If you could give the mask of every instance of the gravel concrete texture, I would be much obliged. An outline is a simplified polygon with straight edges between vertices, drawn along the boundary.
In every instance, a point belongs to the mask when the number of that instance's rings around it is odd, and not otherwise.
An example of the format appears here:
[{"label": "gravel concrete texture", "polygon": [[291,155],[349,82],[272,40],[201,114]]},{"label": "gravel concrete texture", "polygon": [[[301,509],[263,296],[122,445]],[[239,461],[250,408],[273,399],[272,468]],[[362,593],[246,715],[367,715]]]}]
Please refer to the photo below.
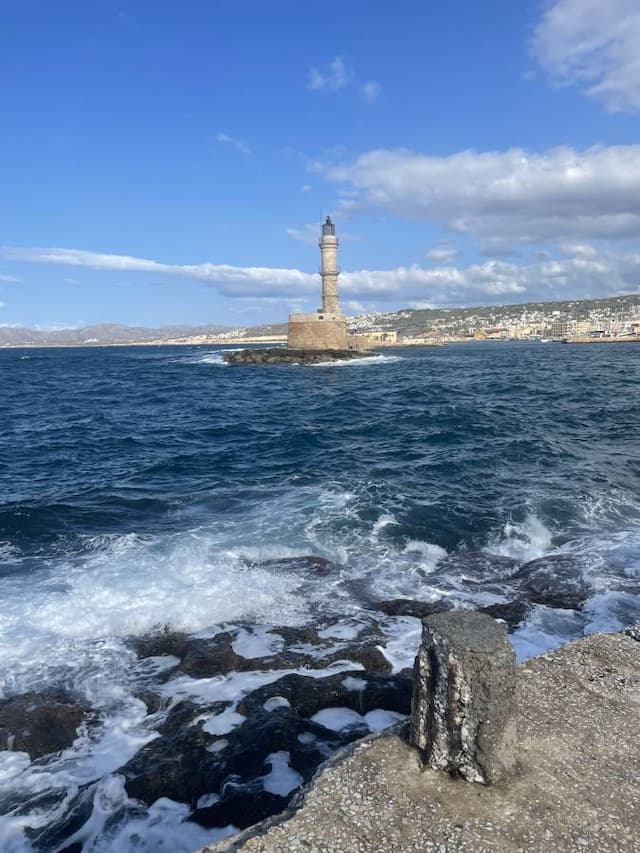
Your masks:
[{"label": "gravel concrete texture", "polygon": [[469,781],[494,784],[508,777],[515,768],[516,722],[514,702],[515,686],[515,653],[508,639],[505,626],[484,613],[453,611],[431,615],[423,620],[422,641],[414,665],[414,681],[409,741],[421,751],[425,762],[435,770],[449,770]]},{"label": "gravel concrete texture", "polygon": [[330,763],[315,777],[299,809],[281,823],[275,818],[207,849],[217,851],[336,853],[415,851],[493,853],[545,853],[555,851],[640,853],[640,644],[628,636],[599,634],[522,664],[517,673],[516,705],[519,718],[518,770],[512,780],[488,788],[423,767],[416,750],[407,744],[405,735],[395,732],[361,741],[346,757]]}]

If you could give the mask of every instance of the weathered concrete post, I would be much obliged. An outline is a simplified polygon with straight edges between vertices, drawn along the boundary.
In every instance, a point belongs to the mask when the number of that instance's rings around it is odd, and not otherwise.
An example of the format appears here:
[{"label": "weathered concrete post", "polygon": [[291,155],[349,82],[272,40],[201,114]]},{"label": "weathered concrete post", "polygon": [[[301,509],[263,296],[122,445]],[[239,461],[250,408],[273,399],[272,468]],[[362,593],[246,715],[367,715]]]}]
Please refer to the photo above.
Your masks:
[{"label": "weathered concrete post", "polygon": [[411,743],[420,749],[427,764],[435,769],[447,770],[470,781],[492,784],[504,779],[514,769],[516,732],[514,705],[515,681],[515,655],[504,627],[487,615],[473,612],[449,612],[435,614],[424,619],[422,641],[415,663],[410,736]]}]

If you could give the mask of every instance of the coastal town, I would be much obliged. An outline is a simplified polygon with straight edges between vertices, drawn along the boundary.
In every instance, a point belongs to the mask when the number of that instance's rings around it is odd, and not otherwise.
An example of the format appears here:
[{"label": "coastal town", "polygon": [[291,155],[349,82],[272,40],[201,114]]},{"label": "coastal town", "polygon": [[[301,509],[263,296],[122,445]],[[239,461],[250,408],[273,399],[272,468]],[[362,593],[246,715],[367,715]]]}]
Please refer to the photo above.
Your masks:
[{"label": "coastal town", "polygon": [[[640,341],[640,295],[624,295],[605,299],[577,300],[561,302],[546,302],[484,307],[408,309],[399,311],[365,313],[346,318],[349,333],[370,346],[425,346],[468,341],[512,340],[559,341],[582,343]],[[285,325],[255,329],[247,328],[230,329],[214,336],[207,336],[203,343],[237,343],[250,342],[277,343],[286,341]]]}]

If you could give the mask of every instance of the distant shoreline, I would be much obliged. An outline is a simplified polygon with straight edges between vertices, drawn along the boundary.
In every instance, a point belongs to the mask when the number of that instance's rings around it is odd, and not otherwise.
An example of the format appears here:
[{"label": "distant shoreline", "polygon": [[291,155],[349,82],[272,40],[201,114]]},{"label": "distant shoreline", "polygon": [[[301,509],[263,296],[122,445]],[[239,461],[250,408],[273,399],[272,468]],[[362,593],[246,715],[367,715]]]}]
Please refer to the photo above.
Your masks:
[{"label": "distant shoreline", "polygon": [[[144,341],[98,341],[76,342],[41,342],[10,344],[0,344],[0,350],[64,348],[93,348],[116,347],[205,346],[238,346],[286,344],[287,336],[275,336],[267,338],[260,337],[211,341],[176,339]],[[536,341],[519,338],[458,338],[445,340],[441,343],[408,340],[395,342],[391,344],[376,342],[370,349],[437,347],[461,343],[481,344],[490,343],[536,343]],[[584,344],[607,344],[640,343],[640,336],[619,336],[617,337],[577,338],[564,341],[551,341],[551,343]]]}]

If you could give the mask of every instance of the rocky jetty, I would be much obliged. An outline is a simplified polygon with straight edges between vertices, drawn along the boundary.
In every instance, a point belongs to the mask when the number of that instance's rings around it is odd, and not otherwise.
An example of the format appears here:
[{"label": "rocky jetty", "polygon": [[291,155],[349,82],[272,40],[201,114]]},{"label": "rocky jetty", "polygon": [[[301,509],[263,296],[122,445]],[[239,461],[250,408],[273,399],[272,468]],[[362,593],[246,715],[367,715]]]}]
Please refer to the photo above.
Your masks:
[{"label": "rocky jetty", "polygon": [[419,751],[408,745],[406,728],[367,737],[327,762],[288,812],[208,848],[208,853],[239,850],[266,853],[288,850],[341,851],[345,853],[376,853],[380,851],[491,851],[507,853],[519,851],[636,851],[640,834],[640,749],[637,734],[640,724],[640,647],[629,632],[625,635],[593,635],[518,666],[514,701],[518,721],[517,770],[507,783],[484,786],[423,766]]},{"label": "rocky jetty", "polygon": [[356,350],[310,350],[279,348],[264,348],[262,349],[245,349],[226,353],[223,357],[225,362],[230,365],[280,365],[315,364],[361,358],[364,353]]}]

